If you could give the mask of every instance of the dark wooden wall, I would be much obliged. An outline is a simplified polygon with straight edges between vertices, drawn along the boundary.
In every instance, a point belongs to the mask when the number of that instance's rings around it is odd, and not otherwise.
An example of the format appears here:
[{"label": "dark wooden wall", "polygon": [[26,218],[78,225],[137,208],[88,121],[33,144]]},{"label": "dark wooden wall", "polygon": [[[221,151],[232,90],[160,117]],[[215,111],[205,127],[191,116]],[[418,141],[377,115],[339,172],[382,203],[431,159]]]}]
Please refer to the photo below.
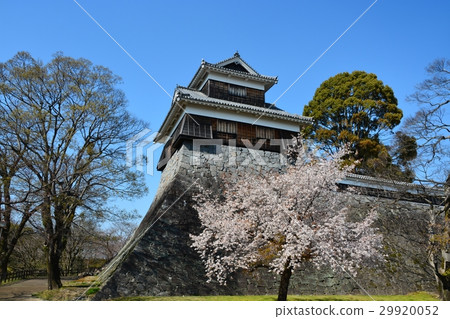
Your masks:
[{"label": "dark wooden wall", "polygon": [[[232,145],[240,147],[245,147],[249,146],[248,141],[254,146],[261,143],[262,138],[257,135],[257,128],[261,128],[273,131],[273,135],[275,139],[283,139],[290,140],[299,133],[297,132],[284,130],[266,127],[244,123],[236,122],[236,133],[222,132],[218,130],[218,121],[226,121],[213,118],[195,115],[185,115],[176,129],[173,135],[166,144],[163,151],[157,167],[158,170],[163,170],[167,162],[184,141],[191,140],[198,138],[203,139],[221,139],[223,145]],[[271,140],[267,138],[259,149],[276,152],[280,152],[280,145],[271,145]]]},{"label": "dark wooden wall", "polygon": [[[200,91],[202,92],[210,97],[216,98],[239,103],[248,104],[256,106],[265,107],[265,94],[263,90],[256,89],[232,84],[213,80],[208,80]],[[239,96],[230,94],[230,86],[237,88],[246,89],[246,96]]]}]

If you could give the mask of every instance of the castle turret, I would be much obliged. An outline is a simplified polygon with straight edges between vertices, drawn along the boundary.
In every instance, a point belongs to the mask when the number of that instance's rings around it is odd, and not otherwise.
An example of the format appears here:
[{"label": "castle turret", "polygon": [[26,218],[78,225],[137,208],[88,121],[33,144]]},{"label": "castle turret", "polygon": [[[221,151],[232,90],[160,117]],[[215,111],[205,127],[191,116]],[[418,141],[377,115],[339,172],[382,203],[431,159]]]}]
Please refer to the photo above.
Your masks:
[{"label": "castle turret", "polygon": [[[121,296],[140,295],[229,295],[276,294],[280,278],[260,267],[254,273],[238,272],[223,286],[216,282],[207,282],[204,266],[197,252],[192,248],[190,235],[200,233],[201,227],[196,208],[196,192],[201,188],[214,188],[220,192],[222,175],[236,183],[247,174],[260,174],[268,177],[272,172],[283,171],[287,165],[280,153],[283,142],[298,134],[302,126],[312,123],[310,118],[285,112],[274,105],[266,102],[265,93],[277,82],[277,78],[259,74],[236,53],[233,57],[215,64],[203,61],[188,86],[176,88],[170,109],[154,141],[166,144],[157,168],[162,171],[160,183],[152,205],[133,236],[99,276],[102,286],[94,299],[108,299]],[[428,228],[427,218],[429,206],[417,200],[413,193],[407,199],[404,194],[411,186],[362,176],[352,175],[341,183],[342,189],[351,186],[364,189],[367,193],[356,194],[348,204],[353,218],[359,219],[371,209],[374,199],[378,200],[379,218],[376,222],[384,237],[385,253],[389,258],[389,262],[376,268],[366,269],[360,272],[356,278],[334,273],[329,269],[314,269],[307,265],[291,277],[290,290],[293,294],[342,294],[351,293],[394,294],[433,289],[435,282],[422,265],[427,255],[425,236]],[[359,283],[366,287],[363,292]]]},{"label": "castle turret", "polygon": [[215,144],[231,144],[240,147],[245,147],[258,144],[258,149],[279,152],[280,147],[279,143],[271,143],[271,140],[289,140],[298,134],[302,126],[311,124],[311,118],[285,112],[273,104],[265,102],[265,94],[277,81],[277,77],[261,75],[242,59],[236,51],[233,57],[214,64],[203,61],[187,87],[178,86],[175,91],[170,109],[154,141],[166,144],[161,158],[157,166],[158,170],[163,170],[168,161],[183,142],[195,139],[206,139],[215,140]]}]

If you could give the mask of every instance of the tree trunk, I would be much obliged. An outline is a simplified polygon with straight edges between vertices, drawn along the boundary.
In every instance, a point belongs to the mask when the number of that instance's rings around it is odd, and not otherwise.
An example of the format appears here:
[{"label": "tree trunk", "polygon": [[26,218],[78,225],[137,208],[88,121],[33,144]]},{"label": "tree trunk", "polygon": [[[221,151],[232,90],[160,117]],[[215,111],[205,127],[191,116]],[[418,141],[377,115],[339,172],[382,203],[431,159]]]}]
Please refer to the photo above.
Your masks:
[{"label": "tree trunk", "polygon": [[285,265],[284,269],[281,275],[281,279],[279,288],[278,297],[277,301],[287,301],[288,289],[290,280],[292,273],[292,268],[290,265],[290,261],[288,260]]},{"label": "tree trunk", "polygon": [[17,226],[15,233],[11,233],[10,228],[11,228],[10,219],[10,215],[8,215],[6,226],[4,229],[0,229],[0,283],[6,278],[9,261],[11,256],[18,241],[29,218],[29,215],[23,214],[22,220]]},{"label": "tree trunk", "polygon": [[442,296],[442,300],[446,301],[450,301],[450,290],[448,287],[447,289],[442,291],[443,295]]},{"label": "tree trunk", "polygon": [[[450,275],[446,273],[450,270],[445,268],[440,269],[439,264],[439,262],[434,262],[434,271],[441,300],[448,301],[450,301]],[[444,260],[444,264],[446,265],[447,264]]]},{"label": "tree trunk", "polygon": [[[442,258],[442,269],[439,269],[438,265],[435,266],[435,271],[440,282],[439,286],[441,299],[445,301],[450,301],[450,263],[449,254],[450,242],[447,240],[445,248],[441,250]],[[450,190],[449,186],[450,182],[450,174],[447,179],[446,193],[447,193],[444,204],[444,221],[445,225],[444,232],[447,236],[450,235],[450,227],[449,223],[450,217]]]},{"label": "tree trunk", "polygon": [[54,243],[49,243],[46,252],[47,265],[47,269],[48,289],[50,290],[60,288],[62,287],[61,274],[60,267],[59,262],[60,264],[60,256],[57,251],[56,243],[52,242]]},{"label": "tree trunk", "polygon": [[6,230],[4,234],[4,229],[0,227],[0,284],[6,278],[7,272],[8,257],[7,254],[7,239]]},{"label": "tree trunk", "polygon": [[438,277],[438,285],[439,293],[441,300],[446,301],[450,301],[450,276],[446,276],[440,275],[436,277]]},{"label": "tree trunk", "polygon": [[7,269],[8,261],[6,258],[5,260],[1,260],[0,267],[0,283],[1,283],[6,279],[7,273]]},{"label": "tree trunk", "polygon": [[450,301],[450,275],[445,272],[444,274],[440,274],[439,272],[438,278],[440,282],[439,284],[440,292],[441,299],[445,301]]},{"label": "tree trunk", "polygon": [[73,218],[73,214],[68,215],[64,215],[61,210],[57,209],[54,210],[55,218],[55,227],[52,231],[52,235],[47,237],[48,238],[47,243],[47,261],[48,283],[48,289],[50,290],[62,287],[61,274],[61,261],[63,253],[66,248],[68,239],[70,235],[70,224],[65,225],[61,220],[65,219],[71,221]]}]

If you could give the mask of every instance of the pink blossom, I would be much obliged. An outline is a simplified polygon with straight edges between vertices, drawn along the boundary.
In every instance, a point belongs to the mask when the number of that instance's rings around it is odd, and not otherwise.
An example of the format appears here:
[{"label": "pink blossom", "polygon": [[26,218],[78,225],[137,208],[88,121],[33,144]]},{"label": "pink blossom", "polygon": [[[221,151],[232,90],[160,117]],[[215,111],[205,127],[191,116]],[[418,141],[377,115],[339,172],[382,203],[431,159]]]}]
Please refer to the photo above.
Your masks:
[{"label": "pink blossom", "polygon": [[192,235],[193,247],[200,255],[205,265],[208,278],[216,280],[224,285],[229,274],[239,269],[251,269],[258,265],[268,266],[271,271],[280,274],[289,266],[293,271],[308,262],[318,267],[327,266],[336,271],[344,271],[355,274],[364,261],[381,257],[379,250],[382,238],[372,226],[377,214],[375,208],[371,209],[362,221],[349,221],[346,205],[348,196],[352,196],[351,191],[338,190],[337,184],[352,169],[351,165],[343,168],[342,159],[348,152],[346,148],[331,156],[318,156],[308,151],[300,143],[295,150],[297,162],[287,168],[286,173],[263,176],[243,176],[236,185],[226,180],[220,197],[205,190],[198,195],[196,208],[204,230],[198,235]]}]

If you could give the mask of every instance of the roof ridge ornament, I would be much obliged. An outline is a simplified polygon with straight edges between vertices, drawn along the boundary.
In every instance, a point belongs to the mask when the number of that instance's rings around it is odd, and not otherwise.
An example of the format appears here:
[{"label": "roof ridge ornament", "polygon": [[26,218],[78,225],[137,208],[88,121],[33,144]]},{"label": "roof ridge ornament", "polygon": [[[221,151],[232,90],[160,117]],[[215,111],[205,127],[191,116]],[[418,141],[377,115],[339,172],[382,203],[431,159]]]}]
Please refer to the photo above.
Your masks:
[{"label": "roof ridge ornament", "polygon": [[240,57],[240,55],[237,49],[235,53],[234,52],[234,57]]}]

